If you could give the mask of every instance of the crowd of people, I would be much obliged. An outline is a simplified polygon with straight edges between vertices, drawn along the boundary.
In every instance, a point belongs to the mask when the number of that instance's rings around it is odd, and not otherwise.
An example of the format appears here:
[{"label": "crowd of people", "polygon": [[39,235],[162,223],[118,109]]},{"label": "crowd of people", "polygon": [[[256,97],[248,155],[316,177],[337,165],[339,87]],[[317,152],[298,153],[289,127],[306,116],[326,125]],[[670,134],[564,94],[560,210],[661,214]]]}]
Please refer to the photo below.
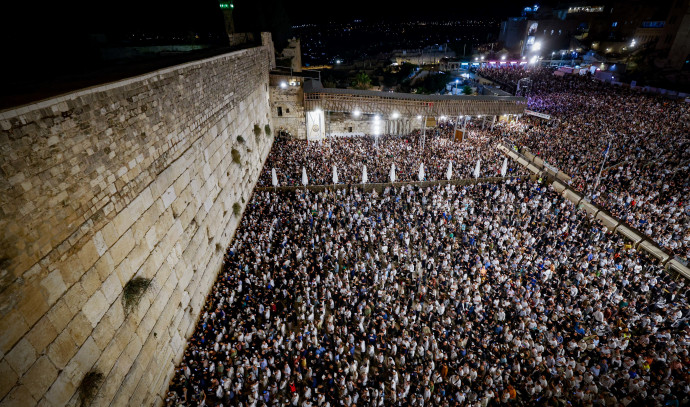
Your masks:
[{"label": "crowd of people", "polygon": [[500,182],[454,185],[385,187],[366,192],[352,184],[361,184],[364,164],[370,183],[388,183],[392,163],[399,181],[417,181],[420,163],[424,164],[426,180],[445,180],[449,161],[453,163],[453,178],[472,178],[477,159],[481,160],[481,177],[499,176],[505,157],[494,147],[505,138],[527,148],[572,177],[571,185],[680,257],[690,254],[690,205],[687,200],[690,145],[687,139],[690,105],[599,82],[588,76],[555,77],[549,68],[482,69],[481,75],[512,84],[527,76],[533,80],[528,92],[528,108],[554,116],[552,120],[524,117],[518,122],[485,126],[473,121],[463,143],[452,141],[453,121],[445,121],[424,135],[343,137],[310,142],[277,137],[257,184],[271,187],[274,168],[280,185],[301,185],[304,167],[311,185],[331,185],[335,165],[341,187],[320,192],[267,190],[254,192],[171,385],[165,401],[168,406],[297,406],[301,407],[372,406],[485,406],[508,404],[520,406],[690,406],[690,310],[686,280],[673,280],[663,268],[553,191],[545,182],[529,180],[517,163],[508,162],[509,179]]},{"label": "crowd of people", "polygon": [[588,75],[554,76],[552,70],[545,68],[484,69],[484,75],[512,81],[525,77],[533,79],[527,103],[530,109],[552,115],[555,120],[525,119],[521,129],[510,132],[510,137],[573,178],[572,186],[592,196],[594,201],[609,210],[616,216],[649,236],[672,253],[687,260],[690,256],[690,176],[690,103],[649,94],[623,86],[617,86],[601,82]]},{"label": "crowd of people", "polygon": [[324,191],[256,192],[245,214],[169,389],[165,404],[172,406],[462,406],[516,405],[581,406],[686,405],[690,403],[689,310],[685,280],[675,281],[644,256],[539,181],[517,180],[491,184],[388,188],[367,193],[357,188]]},{"label": "crowd of people", "polygon": [[[348,184],[362,184],[363,167],[366,166],[368,183],[385,183],[390,181],[390,170],[394,163],[396,181],[418,181],[419,167],[423,162],[426,181],[447,179],[448,162],[452,162],[452,179],[473,178],[477,160],[480,159],[480,177],[500,177],[505,157],[494,147],[501,137],[497,126],[492,130],[489,121],[483,125],[478,121],[469,125],[467,135],[463,142],[454,142],[452,135],[454,124],[450,119],[434,128],[427,129],[424,138],[418,129],[405,136],[367,136],[327,138],[321,141],[308,141],[285,137],[276,139],[258,182],[258,186],[272,186],[272,172],[275,168],[279,186],[294,186],[302,184],[302,168],[306,169],[309,185],[324,185],[333,184],[333,168],[335,164],[339,183]],[[513,176],[525,173],[516,163],[509,163],[506,176]]]}]

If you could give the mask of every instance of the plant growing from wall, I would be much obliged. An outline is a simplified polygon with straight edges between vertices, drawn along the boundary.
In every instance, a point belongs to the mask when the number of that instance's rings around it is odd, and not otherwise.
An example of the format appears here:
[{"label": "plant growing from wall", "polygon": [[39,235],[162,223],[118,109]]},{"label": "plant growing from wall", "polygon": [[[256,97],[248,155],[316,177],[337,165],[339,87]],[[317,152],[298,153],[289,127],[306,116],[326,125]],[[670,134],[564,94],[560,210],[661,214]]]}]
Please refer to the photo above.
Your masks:
[{"label": "plant growing from wall", "polygon": [[261,129],[259,125],[257,124],[255,124],[254,127],[254,132],[255,136],[259,137],[261,133]]},{"label": "plant growing from wall", "polygon": [[264,129],[266,136],[270,136],[271,134],[271,129],[269,125],[270,124],[266,124],[264,128]]},{"label": "plant growing from wall", "polygon": [[241,164],[241,157],[240,153],[237,149],[233,148],[231,151],[232,159],[233,162],[237,164]]},{"label": "plant growing from wall", "polygon": [[124,310],[126,315],[130,313],[136,307],[151,283],[151,279],[140,277],[136,277],[128,281],[123,290],[123,295],[122,299]]},{"label": "plant growing from wall", "polygon": [[244,144],[245,142],[245,140],[242,135],[238,135],[237,137],[237,141],[240,143]]},{"label": "plant growing from wall", "polygon": [[239,203],[235,202],[233,205],[233,213],[235,216],[239,216],[241,211],[241,207]]},{"label": "plant growing from wall", "polygon": [[93,401],[99,389],[103,382],[104,378],[103,373],[96,371],[89,371],[82,380],[78,388],[78,392],[81,402],[81,406],[86,406],[90,405]]}]

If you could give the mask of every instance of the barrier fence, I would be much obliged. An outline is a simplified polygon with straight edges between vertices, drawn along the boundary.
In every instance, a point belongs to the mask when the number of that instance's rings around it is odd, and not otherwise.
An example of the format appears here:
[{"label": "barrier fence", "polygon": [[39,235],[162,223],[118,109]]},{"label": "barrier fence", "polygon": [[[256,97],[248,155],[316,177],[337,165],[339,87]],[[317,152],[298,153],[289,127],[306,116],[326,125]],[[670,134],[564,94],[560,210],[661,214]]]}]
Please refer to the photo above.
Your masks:
[{"label": "barrier fence", "polygon": [[[386,187],[399,187],[407,185],[412,185],[422,187],[426,187],[438,185],[445,185],[450,184],[459,186],[480,183],[496,183],[513,179],[518,179],[521,177],[484,177],[486,178],[466,179],[436,180],[430,181],[406,181],[390,183],[344,184],[311,185],[301,186],[289,186],[267,187],[257,187],[255,191],[292,191],[305,189],[316,192],[321,192],[330,189],[362,188],[366,193],[375,190],[381,194]],[[536,179],[536,176],[531,176],[532,179]]]}]

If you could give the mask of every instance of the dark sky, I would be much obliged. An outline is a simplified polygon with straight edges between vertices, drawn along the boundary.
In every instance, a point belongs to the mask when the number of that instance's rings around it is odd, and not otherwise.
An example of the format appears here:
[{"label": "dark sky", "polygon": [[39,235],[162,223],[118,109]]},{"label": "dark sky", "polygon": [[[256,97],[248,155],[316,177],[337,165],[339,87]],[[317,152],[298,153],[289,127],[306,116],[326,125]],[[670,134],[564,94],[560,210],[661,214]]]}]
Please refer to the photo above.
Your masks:
[{"label": "dark sky", "polygon": [[[3,19],[2,30],[16,38],[20,36],[38,37],[45,36],[44,41],[85,32],[121,32],[131,30],[218,30],[222,23],[217,0],[171,0],[161,1],[137,0],[89,1],[84,0],[39,2],[27,0],[1,2]],[[489,2],[458,0],[445,0],[406,2],[386,0],[382,1],[353,0],[339,1],[306,0],[300,1],[278,0],[234,0],[236,12],[251,9],[253,13],[258,8],[265,11],[276,9],[276,5],[282,6],[291,24],[360,18],[370,20],[395,17],[430,17],[449,18],[475,16],[492,16],[501,17],[518,13],[524,2],[519,0],[493,0]]]},{"label": "dark sky", "polygon": [[[0,29],[0,38],[4,59],[13,63],[4,65],[4,69],[26,74],[35,75],[60,66],[72,67],[60,62],[73,61],[72,65],[90,62],[104,44],[94,44],[94,38],[105,39],[111,46],[124,35],[132,32],[163,33],[184,33],[197,32],[223,39],[224,28],[222,15],[217,0],[171,0],[161,1],[139,0],[84,1],[55,1],[9,0],[0,2],[0,15],[3,19]],[[273,35],[278,44],[290,34],[290,26],[305,23],[326,23],[330,21],[350,21],[356,17],[368,22],[384,19],[411,18],[442,19],[478,16],[501,18],[510,15],[519,15],[520,9],[527,3],[519,0],[494,0],[490,2],[458,0],[417,1],[413,3],[397,1],[351,0],[341,1],[305,0],[301,1],[279,0],[234,0],[237,32],[271,30],[275,27],[282,27],[283,35]],[[92,34],[106,34],[96,37]]]},{"label": "dark sky", "polygon": [[[303,5],[301,12],[293,17],[298,22],[325,21],[334,18],[354,18],[375,19],[395,17],[412,18],[416,17],[447,18],[458,18],[476,16],[501,17],[517,13],[524,6],[520,0],[494,0],[489,3],[480,1],[454,0],[442,0],[424,1],[418,0],[414,2],[353,0],[340,2],[328,2],[313,0],[298,2]],[[335,5],[336,10],[328,9]]]}]

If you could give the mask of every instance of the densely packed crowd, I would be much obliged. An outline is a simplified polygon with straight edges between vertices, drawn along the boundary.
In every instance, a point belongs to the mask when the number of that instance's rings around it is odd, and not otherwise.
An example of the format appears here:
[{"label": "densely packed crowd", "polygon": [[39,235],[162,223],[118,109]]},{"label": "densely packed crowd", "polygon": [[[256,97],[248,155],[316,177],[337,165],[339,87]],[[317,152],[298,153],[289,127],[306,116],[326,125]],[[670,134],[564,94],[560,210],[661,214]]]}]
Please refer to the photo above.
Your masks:
[{"label": "densely packed crowd", "polygon": [[[397,181],[418,181],[420,163],[424,163],[425,180],[445,180],[449,161],[452,161],[453,179],[472,178],[476,163],[480,159],[480,177],[499,177],[505,156],[494,147],[501,133],[498,129],[491,130],[488,121],[483,129],[480,121],[468,127],[468,135],[462,143],[454,142],[451,136],[454,126],[450,120],[435,128],[428,129],[422,149],[422,136],[418,130],[407,136],[380,136],[377,141],[374,136],[328,138],[320,142],[310,142],[289,138],[276,139],[259,180],[259,186],[272,186],[272,170],[275,169],[279,185],[302,185],[302,167],[306,170],[309,184],[314,185],[332,184],[333,164],[337,169],[339,183],[357,184],[362,182],[363,165],[367,167],[368,183],[389,183],[390,165],[395,164]],[[517,164],[511,164],[507,170],[507,177],[525,172]]]},{"label": "densely packed crowd", "polygon": [[503,404],[564,406],[569,405],[688,405],[690,391],[688,343],[690,336],[687,288],[683,281],[672,281],[665,272],[542,184],[530,180],[465,186],[405,187],[367,193],[355,188],[337,191],[257,192],[250,202],[181,363],[170,386],[166,404],[190,406],[482,406]]},{"label": "densely packed crowd", "polygon": [[[621,86],[615,86],[597,81],[588,76],[572,75],[556,77],[546,68],[526,70],[514,69],[492,69],[483,74],[509,80],[528,76],[533,79],[528,104],[530,109],[553,115],[557,119],[547,122],[540,119],[525,120],[530,129],[512,132],[510,137],[572,177],[574,187],[593,196],[594,201],[649,236],[674,254],[686,259],[690,258],[690,201],[687,196],[690,188],[690,104],[647,94]],[[606,155],[606,160],[597,190],[593,188]]]}]

